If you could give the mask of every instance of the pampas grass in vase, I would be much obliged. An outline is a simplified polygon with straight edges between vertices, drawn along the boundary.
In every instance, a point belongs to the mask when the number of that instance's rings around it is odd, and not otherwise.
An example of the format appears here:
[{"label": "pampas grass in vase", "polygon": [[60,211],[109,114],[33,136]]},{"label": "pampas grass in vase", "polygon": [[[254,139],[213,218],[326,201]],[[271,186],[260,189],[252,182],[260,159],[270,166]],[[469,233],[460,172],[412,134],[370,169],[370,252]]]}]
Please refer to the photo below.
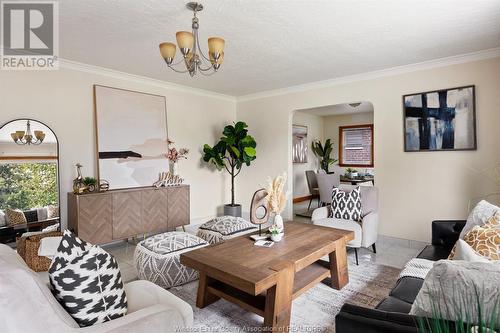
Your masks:
[{"label": "pampas grass in vase", "polygon": [[273,179],[268,178],[266,189],[267,193],[266,199],[268,203],[268,208],[270,212],[275,214],[274,221],[272,228],[280,231],[278,232],[283,233],[284,229],[283,220],[281,214],[286,206],[286,194],[284,191],[284,187],[286,183],[287,176],[286,172],[282,174]]}]

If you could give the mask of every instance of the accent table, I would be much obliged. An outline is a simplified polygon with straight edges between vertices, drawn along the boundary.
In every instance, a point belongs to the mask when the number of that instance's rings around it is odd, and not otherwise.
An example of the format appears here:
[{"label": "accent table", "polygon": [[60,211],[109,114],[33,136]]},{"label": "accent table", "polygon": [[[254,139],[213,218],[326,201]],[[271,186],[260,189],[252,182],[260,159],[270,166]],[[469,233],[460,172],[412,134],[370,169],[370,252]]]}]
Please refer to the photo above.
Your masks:
[{"label": "accent table", "polygon": [[[263,317],[264,326],[275,331],[289,331],[292,301],[312,287],[326,278],[331,276],[331,288],[340,289],[348,283],[348,271],[346,249],[346,244],[354,238],[354,233],[350,231],[296,222],[285,222],[285,235],[282,241],[269,248],[255,246],[253,241],[246,235],[203,248],[181,254],[180,259],[182,264],[199,271],[200,275],[196,306],[202,308],[222,298]],[[329,263],[319,259],[327,255],[329,256]]]}]

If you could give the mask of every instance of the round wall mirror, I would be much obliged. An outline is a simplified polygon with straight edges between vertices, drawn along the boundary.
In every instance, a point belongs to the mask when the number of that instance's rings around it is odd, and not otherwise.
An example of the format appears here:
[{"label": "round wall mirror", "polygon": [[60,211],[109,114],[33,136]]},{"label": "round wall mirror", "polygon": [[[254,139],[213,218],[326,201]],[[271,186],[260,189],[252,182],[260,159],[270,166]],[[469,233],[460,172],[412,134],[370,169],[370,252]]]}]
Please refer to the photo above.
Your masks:
[{"label": "round wall mirror", "polygon": [[17,237],[21,237],[26,231],[56,231],[60,229],[59,198],[58,143],[56,135],[49,127],[38,121],[31,119],[18,119],[7,123],[0,127],[0,242],[14,244]]}]

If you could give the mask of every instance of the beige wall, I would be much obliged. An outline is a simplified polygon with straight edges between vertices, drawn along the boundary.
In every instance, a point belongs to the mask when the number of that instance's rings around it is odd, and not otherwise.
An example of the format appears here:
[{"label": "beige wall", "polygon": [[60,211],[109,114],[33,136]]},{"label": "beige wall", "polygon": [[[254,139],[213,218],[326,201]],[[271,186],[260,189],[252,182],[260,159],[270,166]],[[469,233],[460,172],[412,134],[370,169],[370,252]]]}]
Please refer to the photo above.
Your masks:
[{"label": "beige wall", "polygon": [[71,190],[72,182],[76,172],[74,165],[78,162],[83,164],[83,173],[87,176],[94,176],[96,169],[93,105],[93,84],[98,84],[157,94],[166,96],[169,137],[175,140],[179,147],[187,147],[190,151],[189,158],[180,162],[179,172],[191,186],[191,217],[195,219],[215,215],[218,207],[228,200],[229,180],[224,174],[208,168],[201,161],[201,147],[205,143],[213,144],[219,137],[224,125],[235,121],[235,102],[229,99],[198,93],[190,93],[169,85],[137,78],[131,76],[111,74],[107,71],[83,71],[68,69],[61,69],[57,71],[1,71],[0,76],[0,124],[16,118],[23,117],[37,119],[48,125],[58,137],[60,146],[60,182],[63,225],[66,221],[66,193]]},{"label": "beige wall", "polygon": [[[377,170],[377,185],[380,190],[380,234],[423,241],[430,241],[430,223],[433,219],[448,218],[465,218],[469,200],[493,191],[498,191],[498,186],[489,178],[478,174],[477,170],[492,168],[500,163],[500,132],[498,128],[500,121],[500,58],[490,59],[347,83],[253,99],[241,99],[237,105],[237,118],[247,122],[260,148],[258,158],[250,168],[246,168],[238,182],[237,195],[240,202],[244,203],[246,211],[253,192],[266,177],[288,170],[290,184],[292,180],[291,145],[292,114],[294,110],[344,103],[358,100],[369,101],[374,105],[375,149],[375,163]],[[402,95],[425,91],[467,85],[476,85],[478,151],[462,151],[407,153],[403,152]],[[286,212],[291,218],[291,199]]]},{"label": "beige wall", "polygon": [[[360,113],[337,115],[327,116],[323,117],[324,125],[324,139],[331,139],[334,144],[333,155],[335,159],[339,160],[339,126],[360,125],[369,124],[373,124],[374,116],[374,112],[363,112],[365,113]],[[344,173],[346,168],[338,166],[338,161],[329,170],[342,174]],[[366,168],[356,168],[360,170],[358,171],[364,172]],[[375,168],[368,168],[373,172]]]},{"label": "beige wall", "polygon": [[319,116],[308,114],[305,112],[296,112],[293,116],[293,124],[297,125],[308,126],[307,144],[308,150],[307,163],[293,163],[293,198],[303,197],[309,195],[309,191],[305,175],[305,170],[317,170],[319,167],[317,158],[312,151],[311,147],[313,140],[323,140],[323,119]]}]

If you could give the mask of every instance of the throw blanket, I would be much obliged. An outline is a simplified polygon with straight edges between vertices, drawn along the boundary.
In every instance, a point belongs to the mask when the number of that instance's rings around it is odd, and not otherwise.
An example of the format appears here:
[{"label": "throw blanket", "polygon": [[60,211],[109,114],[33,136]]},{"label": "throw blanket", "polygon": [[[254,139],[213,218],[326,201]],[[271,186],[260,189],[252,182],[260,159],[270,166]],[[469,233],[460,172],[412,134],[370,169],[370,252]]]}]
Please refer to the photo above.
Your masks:
[{"label": "throw blanket", "polygon": [[417,278],[424,279],[430,270],[433,266],[435,262],[425,259],[413,258],[407,263],[405,265],[403,269],[400,273],[398,279],[399,280],[404,277],[413,277]]}]

